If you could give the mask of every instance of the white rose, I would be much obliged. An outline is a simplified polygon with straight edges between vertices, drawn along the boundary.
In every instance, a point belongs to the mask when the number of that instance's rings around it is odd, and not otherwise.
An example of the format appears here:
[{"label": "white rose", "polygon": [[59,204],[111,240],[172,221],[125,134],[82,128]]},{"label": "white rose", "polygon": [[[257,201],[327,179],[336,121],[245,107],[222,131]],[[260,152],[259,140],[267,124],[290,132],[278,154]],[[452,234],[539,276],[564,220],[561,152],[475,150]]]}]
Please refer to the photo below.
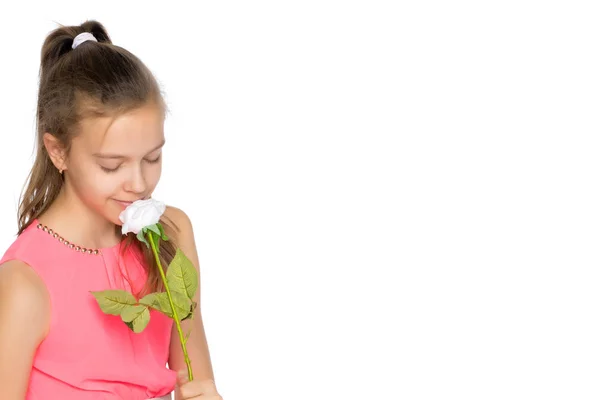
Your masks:
[{"label": "white rose", "polygon": [[129,232],[137,234],[144,228],[148,226],[153,225],[159,222],[161,215],[165,212],[166,206],[163,202],[150,198],[150,199],[136,201],[129,205],[119,216],[119,218],[123,224],[122,227],[122,234],[125,235]]}]

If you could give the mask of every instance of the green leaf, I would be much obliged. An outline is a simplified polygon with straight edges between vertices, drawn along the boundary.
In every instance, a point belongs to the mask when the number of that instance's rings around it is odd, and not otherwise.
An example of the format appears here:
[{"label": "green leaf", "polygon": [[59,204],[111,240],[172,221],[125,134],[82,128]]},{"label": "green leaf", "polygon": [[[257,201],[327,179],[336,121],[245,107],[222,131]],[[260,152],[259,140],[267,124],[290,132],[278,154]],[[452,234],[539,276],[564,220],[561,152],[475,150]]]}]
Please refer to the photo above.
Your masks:
[{"label": "green leaf", "polygon": [[184,295],[178,292],[171,291],[171,295],[177,311],[179,319],[183,320],[187,319],[190,314],[191,304],[191,300]]},{"label": "green leaf", "polygon": [[160,237],[161,236],[161,232],[157,224],[152,224],[154,225],[150,225],[144,228],[143,228],[145,232],[150,231],[154,232],[155,233]]},{"label": "green leaf", "polygon": [[[150,293],[140,300],[140,304],[143,304],[159,311],[173,319],[174,317],[169,301],[168,296],[166,292],[162,292],[158,293]],[[180,293],[171,291],[171,293],[173,300],[179,319],[182,320],[188,317],[190,312],[191,304],[190,300]]]},{"label": "green leaf", "polygon": [[196,269],[192,263],[178,247],[175,256],[168,267],[166,276],[167,278],[167,283],[170,289],[177,292],[182,293],[187,296],[188,299],[192,300],[198,286],[198,274]]},{"label": "green leaf", "polygon": [[184,339],[184,344],[183,342],[184,346],[187,342],[191,333],[191,328],[186,335]]},{"label": "green leaf", "polygon": [[131,322],[125,322],[125,323],[129,328],[130,330],[134,331],[133,323]]},{"label": "green leaf", "polygon": [[143,331],[148,324],[150,320],[150,315],[147,307],[143,305],[135,305],[133,306],[128,306],[124,308],[121,314],[121,318],[135,333],[139,333]]},{"label": "green leaf", "polygon": [[181,320],[193,319],[193,313],[197,306],[197,302],[193,301],[191,303],[189,314],[184,318]]},{"label": "green leaf", "polygon": [[[163,313],[168,314],[171,310],[166,293],[160,293],[151,293],[145,296],[139,300],[140,304],[146,305]],[[163,294],[165,295],[163,299]]]},{"label": "green leaf", "polygon": [[137,235],[137,239],[141,242],[145,243],[148,248],[150,248],[150,246],[146,239],[144,235],[143,230],[140,230]]},{"label": "green leaf", "polygon": [[166,235],[163,227],[162,224],[158,223],[155,225],[157,225],[161,233],[161,237],[163,241],[167,241],[169,240],[167,235]]},{"label": "green leaf", "polygon": [[120,315],[124,308],[129,305],[135,305],[137,302],[134,296],[129,292],[121,290],[106,290],[104,291],[91,291],[103,312],[107,314],[116,315]]},{"label": "green leaf", "polygon": [[131,322],[141,314],[143,310],[147,308],[147,306],[138,304],[136,305],[128,305],[123,308],[120,314],[121,318],[124,322]]}]

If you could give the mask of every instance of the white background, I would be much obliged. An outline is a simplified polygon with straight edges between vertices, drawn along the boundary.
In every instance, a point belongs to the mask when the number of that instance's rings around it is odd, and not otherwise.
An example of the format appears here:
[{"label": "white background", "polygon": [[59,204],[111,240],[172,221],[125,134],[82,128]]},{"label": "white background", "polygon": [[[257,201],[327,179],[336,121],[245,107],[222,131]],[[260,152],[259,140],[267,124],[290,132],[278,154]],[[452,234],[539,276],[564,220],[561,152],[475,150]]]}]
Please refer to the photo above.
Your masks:
[{"label": "white background", "polygon": [[15,239],[17,199],[32,160],[39,51],[46,34],[59,24],[71,25],[95,18],[105,25],[114,42],[138,55],[156,75],[166,93],[171,113],[167,120],[163,178],[154,196],[186,211],[193,221],[202,271],[202,308],[218,387],[225,400],[392,399],[598,399],[600,395],[599,180],[600,30],[598,10],[591,1],[276,1],[150,2],[100,1],[2,4],[0,83],[1,141],[0,247],[5,248]]}]

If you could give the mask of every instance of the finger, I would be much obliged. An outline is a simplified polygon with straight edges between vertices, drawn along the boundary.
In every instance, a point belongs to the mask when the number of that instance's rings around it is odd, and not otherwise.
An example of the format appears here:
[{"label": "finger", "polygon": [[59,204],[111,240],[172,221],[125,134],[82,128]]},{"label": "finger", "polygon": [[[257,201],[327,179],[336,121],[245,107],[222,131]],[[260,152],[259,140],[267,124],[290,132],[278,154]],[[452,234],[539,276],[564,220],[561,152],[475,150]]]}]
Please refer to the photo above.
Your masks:
[{"label": "finger", "polygon": [[181,386],[188,382],[189,382],[189,380],[188,373],[186,369],[181,369],[183,370],[179,370],[177,376],[177,382],[179,386]]},{"label": "finger", "polygon": [[205,397],[202,396],[202,392],[197,390],[193,385],[188,382],[187,384],[179,388],[181,399],[188,400],[196,399],[200,399],[200,398],[204,399]]}]

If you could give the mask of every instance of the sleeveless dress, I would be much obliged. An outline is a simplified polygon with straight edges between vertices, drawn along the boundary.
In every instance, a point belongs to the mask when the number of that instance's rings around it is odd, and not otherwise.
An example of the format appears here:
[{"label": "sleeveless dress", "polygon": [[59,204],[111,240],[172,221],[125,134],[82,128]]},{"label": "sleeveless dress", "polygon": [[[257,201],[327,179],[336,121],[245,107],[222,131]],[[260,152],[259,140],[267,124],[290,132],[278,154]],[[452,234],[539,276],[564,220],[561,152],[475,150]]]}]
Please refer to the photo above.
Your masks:
[{"label": "sleeveless dress", "polygon": [[119,316],[104,314],[90,291],[121,289],[135,294],[143,287],[146,277],[141,251],[135,246],[129,246],[124,254],[120,251],[122,243],[111,248],[99,249],[99,254],[88,254],[69,247],[44,230],[38,220],[34,219],[32,223],[18,236],[0,260],[0,264],[10,260],[20,260],[26,263],[41,277],[49,293],[51,302],[51,319],[49,333],[37,349],[33,362],[26,400],[107,400],[111,399],[144,400],[153,398],[170,399],[175,386],[177,373],[166,366],[173,320],[156,310],[150,310],[150,322],[142,332],[137,334],[130,330]]}]

